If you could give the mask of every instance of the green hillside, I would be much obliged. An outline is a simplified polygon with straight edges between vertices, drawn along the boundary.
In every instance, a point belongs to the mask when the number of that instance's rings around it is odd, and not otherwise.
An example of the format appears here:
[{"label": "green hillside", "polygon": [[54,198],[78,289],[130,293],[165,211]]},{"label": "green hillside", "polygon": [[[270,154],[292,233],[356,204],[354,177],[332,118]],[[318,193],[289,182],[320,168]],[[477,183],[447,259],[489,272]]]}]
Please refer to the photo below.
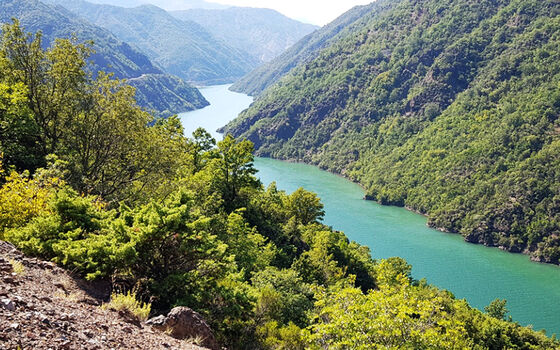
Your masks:
[{"label": "green hillside", "polygon": [[[177,77],[171,75],[161,74],[148,74],[126,80],[128,84],[136,88],[136,100],[138,104],[152,111],[156,111],[159,117],[167,117],[175,114],[200,108],[209,104],[198,90]],[[164,111],[161,106],[168,106]]]},{"label": "green hillside", "polygon": [[216,37],[221,39],[230,45],[248,53],[261,62],[267,62],[278,56],[306,35],[319,28],[310,24],[306,24],[289,18],[274,10],[261,8],[232,7],[227,9],[194,9],[171,12],[178,19],[196,22],[202,26]]},{"label": "green hillside", "polygon": [[386,9],[374,13],[365,24],[355,27],[350,34],[328,46],[315,59],[300,65],[278,84],[266,91],[251,107],[225,129],[231,134],[247,138],[255,143],[257,154],[312,163],[349,177],[365,186],[368,198],[387,204],[406,206],[428,215],[430,225],[448,231],[461,233],[467,241],[500,247],[509,251],[529,253],[534,260],[560,263],[560,160],[558,156],[560,128],[558,118],[560,111],[560,5],[557,1],[513,0],[468,2],[455,0],[437,1],[388,0]]},{"label": "green hillside", "polygon": [[[90,57],[91,63],[89,67],[90,72],[96,73],[101,70],[113,73],[116,78],[123,79],[137,78],[141,76],[151,76],[150,80],[154,85],[134,83],[137,88],[137,97],[143,107],[155,110],[162,115],[167,115],[169,111],[177,112],[191,110],[206,106],[208,103],[197,89],[174,78],[165,76],[162,70],[153,64],[148,57],[126,43],[119,40],[112,34],[106,30],[95,26],[79,18],[61,7],[51,6],[35,0],[5,0],[0,3],[0,23],[10,23],[12,18],[18,18],[26,29],[30,31],[42,31],[44,46],[51,46],[56,38],[68,38],[74,35],[81,41],[94,41],[93,49],[96,51]],[[180,100],[174,96],[180,95],[189,96]]]},{"label": "green hillside", "polygon": [[231,90],[244,93],[255,96],[259,94],[277,81],[298,65],[308,62],[316,58],[322,49],[352,33],[354,26],[358,28],[366,23],[369,17],[375,15],[382,7],[383,0],[380,0],[366,6],[358,6],[345,13],[330,23],[303,38],[278,57],[271,61],[258,67],[236,82],[232,85]]},{"label": "green hillside", "polygon": [[[203,128],[186,137],[178,116],[156,120],[136,105],[131,87],[102,74],[93,77],[85,71],[88,47],[61,39],[45,51],[41,46],[41,37],[24,33],[16,23],[4,26],[0,43],[0,241],[9,241],[27,256],[40,257],[92,282],[81,288],[99,295],[110,294],[110,301],[89,312],[115,323],[139,328],[142,332],[157,332],[142,321],[166,313],[175,306],[187,306],[198,312],[211,327],[219,347],[233,350],[324,349],[525,349],[540,350],[559,349],[560,343],[554,338],[508,320],[506,301],[496,299],[481,312],[446,291],[411,278],[411,266],[399,258],[373,261],[369,248],[350,241],[343,233],[323,224],[324,207],[317,195],[300,188],[289,194],[277,189],[274,183],[266,187],[255,177],[253,146],[248,140],[237,140],[229,135],[217,143]],[[97,348],[132,348],[129,336],[116,336],[101,327],[89,331],[75,325],[76,316],[43,318],[30,311],[36,304],[13,296],[19,280],[34,281],[33,275],[24,275],[30,259],[16,264],[3,257],[3,319],[10,315],[37,320],[1,331],[0,344],[15,344],[14,329],[40,334],[56,329],[67,339],[79,337]],[[59,300],[94,303],[98,299],[76,297],[51,263],[35,262],[61,286],[45,288],[50,304]],[[202,343],[205,339],[193,336],[191,342]],[[62,344],[55,336],[49,336],[51,343]],[[120,313],[106,313],[105,308],[114,308]],[[197,317],[194,326],[204,323]],[[89,315],[81,308],[80,317]]]},{"label": "green hillside", "polygon": [[217,39],[200,25],[191,21],[181,21],[160,8],[150,5],[145,5],[133,8],[126,8],[108,5],[92,4],[84,1],[64,0],[48,0],[61,5],[98,26],[108,29],[120,39],[133,45],[138,48],[168,73],[173,74],[187,81],[208,84],[229,83],[239,78],[257,66],[258,60],[247,53],[234,48],[223,41]]}]

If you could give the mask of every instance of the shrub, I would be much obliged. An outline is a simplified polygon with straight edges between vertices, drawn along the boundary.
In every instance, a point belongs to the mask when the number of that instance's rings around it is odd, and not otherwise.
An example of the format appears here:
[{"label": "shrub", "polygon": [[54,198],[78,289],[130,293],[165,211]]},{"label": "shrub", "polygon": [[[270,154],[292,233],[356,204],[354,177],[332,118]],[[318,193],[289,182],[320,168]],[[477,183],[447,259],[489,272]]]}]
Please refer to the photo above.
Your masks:
[{"label": "shrub", "polygon": [[138,319],[139,321],[143,321],[147,319],[151,311],[151,303],[144,303],[137,300],[136,292],[129,291],[125,294],[121,293],[113,293],[111,296],[110,302],[102,305],[102,309],[110,309],[118,311],[123,311],[127,312],[131,315]]},{"label": "shrub", "polygon": [[12,266],[13,270],[13,272],[17,274],[17,275],[24,276],[26,272],[25,270],[25,266],[20,262],[12,259],[9,261]]}]

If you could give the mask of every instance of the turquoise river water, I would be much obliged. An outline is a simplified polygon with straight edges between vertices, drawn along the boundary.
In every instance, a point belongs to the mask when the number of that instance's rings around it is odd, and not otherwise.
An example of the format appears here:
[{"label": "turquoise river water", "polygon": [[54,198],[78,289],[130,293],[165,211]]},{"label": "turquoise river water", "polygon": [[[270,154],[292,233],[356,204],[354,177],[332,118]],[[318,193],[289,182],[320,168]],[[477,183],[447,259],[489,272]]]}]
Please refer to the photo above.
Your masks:
[{"label": "turquoise river water", "polygon": [[[301,186],[318,194],[325,206],[324,223],[344,232],[351,239],[369,247],[375,259],[397,256],[405,258],[413,267],[413,278],[426,278],[429,283],[451,291],[458,298],[464,298],[473,306],[481,309],[496,298],[508,299],[507,306],[513,319],[524,325],[532,325],[536,329],[546,329],[548,334],[560,334],[560,267],[531,262],[527,256],[509,253],[497,249],[467,243],[458,235],[440,232],[426,227],[426,218],[402,208],[383,206],[371,201],[363,200],[364,192],[357,184],[309,165],[291,163],[265,158],[256,158],[255,165],[259,171],[257,175],[266,186],[275,180],[278,188],[291,192]],[[253,101],[251,97],[229,91],[227,84],[200,89],[211,105],[209,107],[180,115],[185,131],[189,135],[198,127],[203,126],[218,139],[222,137],[215,130],[234,118]]]}]

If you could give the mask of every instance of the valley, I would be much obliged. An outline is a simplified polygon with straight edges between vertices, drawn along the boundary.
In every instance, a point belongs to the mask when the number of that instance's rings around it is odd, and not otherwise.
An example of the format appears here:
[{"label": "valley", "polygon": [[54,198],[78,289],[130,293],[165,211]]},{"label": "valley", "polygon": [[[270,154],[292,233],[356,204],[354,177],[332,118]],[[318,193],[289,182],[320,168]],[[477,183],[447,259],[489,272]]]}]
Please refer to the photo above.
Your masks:
[{"label": "valley", "polygon": [[[472,305],[482,310],[495,298],[506,298],[512,318],[524,325],[533,325],[536,330],[545,329],[548,334],[560,334],[560,305],[550,301],[560,299],[560,267],[532,262],[526,255],[508,253],[499,249],[464,243],[459,235],[444,233],[428,227],[424,216],[393,206],[384,206],[374,202],[364,200],[364,189],[348,180],[306,164],[286,162],[269,158],[256,158],[255,165],[259,171],[257,175],[266,187],[274,181],[280,189],[290,192],[302,187],[318,194],[325,206],[324,223],[338,230],[344,231],[348,238],[371,248],[372,256],[377,259],[384,259],[395,256],[404,257],[413,267],[412,273],[415,278],[426,278],[428,282],[451,291],[457,298],[464,298]],[[227,85],[209,87],[200,90],[211,103],[210,107],[180,115],[187,135],[200,127],[206,128],[218,139],[222,137],[215,130],[235,117],[251,103],[252,99],[245,95],[229,91]]]},{"label": "valley", "polygon": [[[145,338],[156,348],[205,346],[225,350],[514,349],[547,350],[560,348],[560,212],[560,3],[555,0],[381,0],[373,1],[273,3],[268,10],[255,0],[90,0],[7,0],[0,2],[0,214],[0,319],[18,322],[0,324],[0,349],[53,349],[53,343],[79,348],[85,343],[133,348]],[[86,319],[100,319],[104,325],[97,328],[54,310],[59,302],[67,308],[77,307]],[[67,282],[44,283],[47,268]],[[41,292],[18,293],[18,285]],[[112,334],[105,324],[119,325]],[[35,336],[20,342],[23,333]]]}]

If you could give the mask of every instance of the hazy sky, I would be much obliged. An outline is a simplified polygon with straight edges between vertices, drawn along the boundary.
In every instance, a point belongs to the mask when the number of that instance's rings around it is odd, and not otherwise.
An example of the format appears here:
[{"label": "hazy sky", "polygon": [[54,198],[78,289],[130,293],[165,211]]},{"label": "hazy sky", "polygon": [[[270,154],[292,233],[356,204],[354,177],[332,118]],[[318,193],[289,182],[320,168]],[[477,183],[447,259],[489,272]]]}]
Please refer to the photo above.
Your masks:
[{"label": "hazy sky", "polygon": [[270,8],[274,9],[292,18],[318,25],[322,25],[326,24],[354,6],[359,5],[368,4],[374,0],[207,0],[212,2],[237,6],[259,7]]}]

